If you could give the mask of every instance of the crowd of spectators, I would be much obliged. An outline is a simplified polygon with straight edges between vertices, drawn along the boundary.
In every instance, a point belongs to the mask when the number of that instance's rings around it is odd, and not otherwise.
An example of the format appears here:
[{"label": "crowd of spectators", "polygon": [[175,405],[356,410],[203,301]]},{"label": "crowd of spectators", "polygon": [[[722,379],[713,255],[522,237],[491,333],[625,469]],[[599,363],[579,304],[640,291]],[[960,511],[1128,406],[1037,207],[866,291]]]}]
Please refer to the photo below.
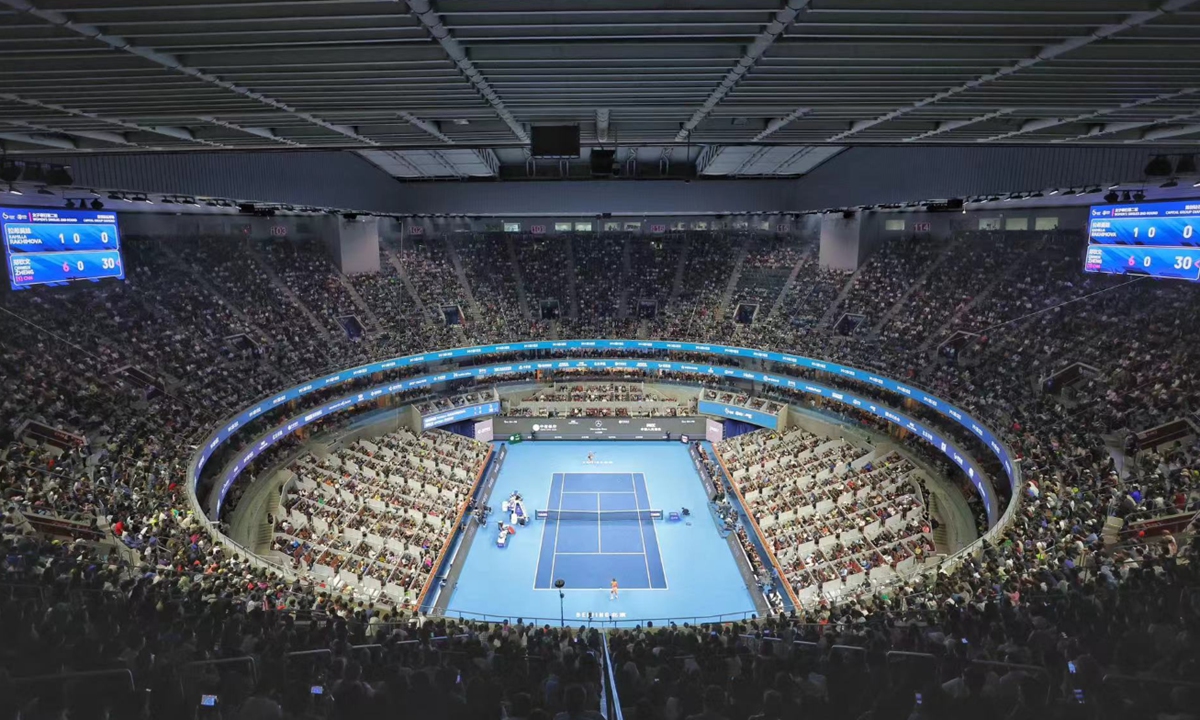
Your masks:
[{"label": "crowd of spectators", "polygon": [[865,319],[857,328],[860,333],[882,324],[888,311],[902,298],[906,290],[935,262],[941,250],[941,243],[929,238],[910,236],[887,242],[867,258],[854,284],[840,306],[840,312],[863,315]]},{"label": "crowd of spectators", "polygon": [[480,308],[480,321],[489,336],[523,339],[539,333],[539,321],[527,318],[521,306],[517,270],[512,266],[507,237],[500,233],[485,233],[465,237],[458,241],[465,272]]},{"label": "crowd of spectators", "polygon": [[[502,698],[511,718],[592,704],[593,695],[565,688],[594,677],[597,637],[544,629],[385,625],[393,616],[327,587],[294,584],[211,541],[206,520],[193,515],[182,490],[187,457],[201,436],[230,411],[337,364],[379,351],[373,345],[317,338],[296,300],[319,319],[347,308],[345,296],[311,296],[337,277],[293,248],[246,252],[245,241],[212,237],[161,250],[132,241],[128,282],[5,295],[0,301],[3,522],[0,711],[25,717],[185,717],[193,714],[201,684],[217,688],[229,717],[323,716],[356,717],[408,712],[496,717]],[[946,717],[1187,717],[1195,708],[1193,689],[1144,681],[1194,678],[1198,660],[1195,527],[1181,536],[1123,536],[1115,546],[1105,545],[1106,523],[1196,509],[1200,471],[1194,439],[1123,455],[1120,436],[1180,418],[1194,423],[1200,400],[1193,326],[1200,300],[1194,285],[1083,276],[1066,255],[1081,248],[1056,234],[994,233],[962,237],[896,313],[880,337],[830,338],[805,323],[782,322],[744,329],[744,342],[877,368],[958,404],[1001,433],[1021,462],[1025,483],[1012,525],[981,552],[880,593],[806,606],[793,618],[709,629],[675,628],[619,632],[610,637],[623,699],[637,719],[706,713],[705,717],[789,716]],[[724,289],[735,245],[725,235],[691,241],[679,303],[651,329],[660,337],[721,339],[721,326],[708,321]],[[462,299],[460,283],[444,253],[410,250],[405,264],[426,304]],[[562,294],[565,256],[517,243],[530,298]],[[12,678],[117,667],[132,671],[137,693],[88,682],[38,687]],[[846,280],[799,281],[781,317],[817,318]],[[330,651],[323,678],[330,698],[316,701],[283,653],[300,649]],[[26,536],[25,516],[58,516],[116,541]],[[953,358],[920,356],[914,347],[941,340],[955,314],[976,336]],[[84,440],[72,447],[14,441],[17,429],[30,419]],[[198,677],[184,677],[187,663],[247,656],[263,668],[257,679],[232,666],[210,666]],[[1041,380],[1074,363],[1095,368],[1067,394]],[[399,335],[386,351],[427,349],[451,336]],[[930,261],[896,263],[903,287]],[[495,338],[496,327],[463,328],[472,343]],[[294,298],[263,276],[263,263],[273,267]],[[885,657],[887,650],[923,653],[910,662]],[[351,650],[373,638],[381,647]]]},{"label": "crowd of spectators", "polygon": [[727,312],[731,312],[743,303],[760,305],[759,311],[765,317],[771,305],[781,292],[793,269],[801,257],[812,252],[814,248],[802,246],[788,239],[767,235],[752,238],[753,245],[746,256]]},{"label": "crowd of spectators", "polygon": [[459,514],[466,505],[487,455],[487,444],[437,430],[418,438],[402,430],[368,440],[361,439],[325,457],[305,455],[293,462],[289,470],[294,474],[276,522],[272,550],[286,558],[288,562],[336,586],[347,584],[366,589],[386,604],[410,609],[428,581]]},{"label": "crowd of spectators", "polygon": [[581,238],[572,244],[576,290],[578,299],[578,318],[581,322],[603,326],[606,321],[617,316],[625,278],[624,255],[626,245],[637,240],[629,234],[606,232],[590,238]]},{"label": "crowd of spectators", "polygon": [[626,312],[628,316],[637,318],[642,316],[643,302],[649,308],[666,308],[671,297],[680,263],[684,256],[684,248],[689,242],[685,233],[674,232],[646,241],[634,241],[630,248],[630,273],[626,280],[628,301]]},{"label": "crowd of spectators", "polygon": [[798,428],[781,435],[752,433],[718,443],[716,449],[780,566],[795,595],[805,603],[836,598],[851,591],[864,589],[915,573],[934,552],[928,508],[924,502],[924,478],[913,464],[896,453],[877,453],[872,447],[861,448],[840,439],[825,439]]},{"label": "crowd of spectators", "polygon": [[566,245],[562,238],[530,235],[513,238],[532,315],[540,319],[568,318],[572,316],[573,303],[570,291],[573,269],[568,261]]}]

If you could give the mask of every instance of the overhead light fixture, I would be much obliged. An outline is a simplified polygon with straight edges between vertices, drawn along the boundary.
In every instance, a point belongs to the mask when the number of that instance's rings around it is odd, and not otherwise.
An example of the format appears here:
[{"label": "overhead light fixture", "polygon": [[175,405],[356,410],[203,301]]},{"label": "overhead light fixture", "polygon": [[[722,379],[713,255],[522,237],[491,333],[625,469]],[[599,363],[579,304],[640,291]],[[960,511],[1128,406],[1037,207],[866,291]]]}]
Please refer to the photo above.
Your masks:
[{"label": "overhead light fixture", "polygon": [[154,203],[148,196],[143,194],[144,195],[138,195],[133,198],[134,201],[152,205]]},{"label": "overhead light fixture", "polygon": [[1160,188],[1173,188],[1178,186],[1177,180],[1173,177],[1160,185]]},{"label": "overhead light fixture", "polygon": [[8,192],[14,195],[23,195],[23,192],[18,189],[11,183],[9,183]]},{"label": "overhead light fixture", "polygon": [[88,194],[92,197],[96,198],[100,198],[101,194],[97,192],[97,191],[93,189],[89,189]]},{"label": "overhead light fixture", "polygon": [[1056,189],[1052,189],[1048,194],[1049,196],[1053,196],[1058,194],[1060,190]]},{"label": "overhead light fixture", "polygon": [[1040,198],[1044,196],[1042,192],[1038,191],[1031,194],[1027,197],[1034,198]]},{"label": "overhead light fixture", "polygon": [[1176,175],[1188,175],[1195,174],[1197,170],[1194,156],[1189,154],[1181,155],[1176,165],[1175,172]]},{"label": "overhead light fixture", "polygon": [[44,186],[38,189],[38,194],[41,195],[53,196],[55,193]]},{"label": "overhead light fixture", "polygon": [[206,200],[205,205],[209,207],[218,207],[218,203],[213,199],[210,199]]},{"label": "overhead light fixture", "polygon": [[1107,188],[1110,190],[1115,190],[1119,188],[1120,187],[1120,183],[1114,183]]},{"label": "overhead light fixture", "polygon": [[119,200],[123,199],[122,194],[115,192],[110,192],[108,195],[108,199],[113,200]]},{"label": "overhead light fixture", "polygon": [[161,203],[166,204],[175,204],[176,200],[169,196],[165,196],[161,198]]},{"label": "overhead light fixture", "polygon": [[1147,164],[1144,169],[1144,174],[1149,177],[1158,177],[1169,176],[1172,171],[1172,166],[1168,158],[1163,155],[1155,155]]},{"label": "overhead light fixture", "polygon": [[466,118],[457,118],[453,120],[453,124],[457,125],[462,126],[468,125],[470,121]]},{"label": "overhead light fixture", "polygon": [[100,210],[104,208],[104,204],[98,199],[93,199],[90,205],[93,210]]},{"label": "overhead light fixture", "polygon": [[1193,184],[1193,187],[1200,187],[1200,181],[1198,181]]},{"label": "overhead light fixture", "polygon": [[1145,193],[1140,189],[1133,194],[1133,200],[1136,202],[1142,202],[1145,198]]}]

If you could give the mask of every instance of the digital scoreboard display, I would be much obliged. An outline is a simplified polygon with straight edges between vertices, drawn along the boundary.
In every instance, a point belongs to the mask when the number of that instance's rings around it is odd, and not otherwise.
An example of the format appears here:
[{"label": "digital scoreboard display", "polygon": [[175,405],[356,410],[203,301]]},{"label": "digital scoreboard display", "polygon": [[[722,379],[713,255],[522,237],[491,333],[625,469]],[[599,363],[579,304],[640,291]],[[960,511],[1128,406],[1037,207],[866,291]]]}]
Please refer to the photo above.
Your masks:
[{"label": "digital scoreboard display", "polygon": [[1200,281],[1200,200],[1179,201],[1118,205],[1092,206],[1089,217],[1089,239],[1085,261],[1085,272],[1142,275],[1154,277]]},{"label": "digital scoreboard display", "polygon": [[38,285],[60,285],[83,280],[97,281],[106,278],[124,279],[125,275],[116,212],[108,211],[0,207],[0,234],[3,238],[10,284],[15,291]]}]

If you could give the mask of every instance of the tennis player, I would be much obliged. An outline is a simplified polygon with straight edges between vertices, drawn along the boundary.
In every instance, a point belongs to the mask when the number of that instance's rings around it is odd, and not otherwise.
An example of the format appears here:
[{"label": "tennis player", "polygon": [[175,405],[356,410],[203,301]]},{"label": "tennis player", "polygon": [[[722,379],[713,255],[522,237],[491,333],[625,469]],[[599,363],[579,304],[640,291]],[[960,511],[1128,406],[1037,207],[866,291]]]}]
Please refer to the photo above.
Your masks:
[{"label": "tennis player", "polygon": [[617,600],[619,595],[619,589],[617,580],[614,577],[611,581],[610,594],[610,601]]},{"label": "tennis player", "polygon": [[595,461],[594,456],[594,452],[589,452],[587,456],[587,463],[590,464],[594,464]]}]

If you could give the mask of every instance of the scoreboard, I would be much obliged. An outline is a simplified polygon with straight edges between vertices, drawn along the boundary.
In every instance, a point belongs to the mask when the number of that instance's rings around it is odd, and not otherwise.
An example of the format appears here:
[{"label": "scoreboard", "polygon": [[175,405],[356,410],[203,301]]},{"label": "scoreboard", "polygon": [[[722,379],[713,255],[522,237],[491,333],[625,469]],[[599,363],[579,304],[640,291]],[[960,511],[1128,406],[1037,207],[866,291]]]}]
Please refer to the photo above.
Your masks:
[{"label": "scoreboard", "polygon": [[1200,200],[1191,200],[1125,205],[1092,206],[1089,210],[1089,238],[1084,268],[1086,272],[1142,275],[1154,277],[1200,281]]},{"label": "scoreboard", "polygon": [[77,210],[62,210],[47,208],[14,208],[0,207],[0,234],[3,238],[10,284],[15,291],[38,285],[60,285],[83,280],[95,281],[106,278],[124,279],[125,275],[116,213],[111,211]]}]

